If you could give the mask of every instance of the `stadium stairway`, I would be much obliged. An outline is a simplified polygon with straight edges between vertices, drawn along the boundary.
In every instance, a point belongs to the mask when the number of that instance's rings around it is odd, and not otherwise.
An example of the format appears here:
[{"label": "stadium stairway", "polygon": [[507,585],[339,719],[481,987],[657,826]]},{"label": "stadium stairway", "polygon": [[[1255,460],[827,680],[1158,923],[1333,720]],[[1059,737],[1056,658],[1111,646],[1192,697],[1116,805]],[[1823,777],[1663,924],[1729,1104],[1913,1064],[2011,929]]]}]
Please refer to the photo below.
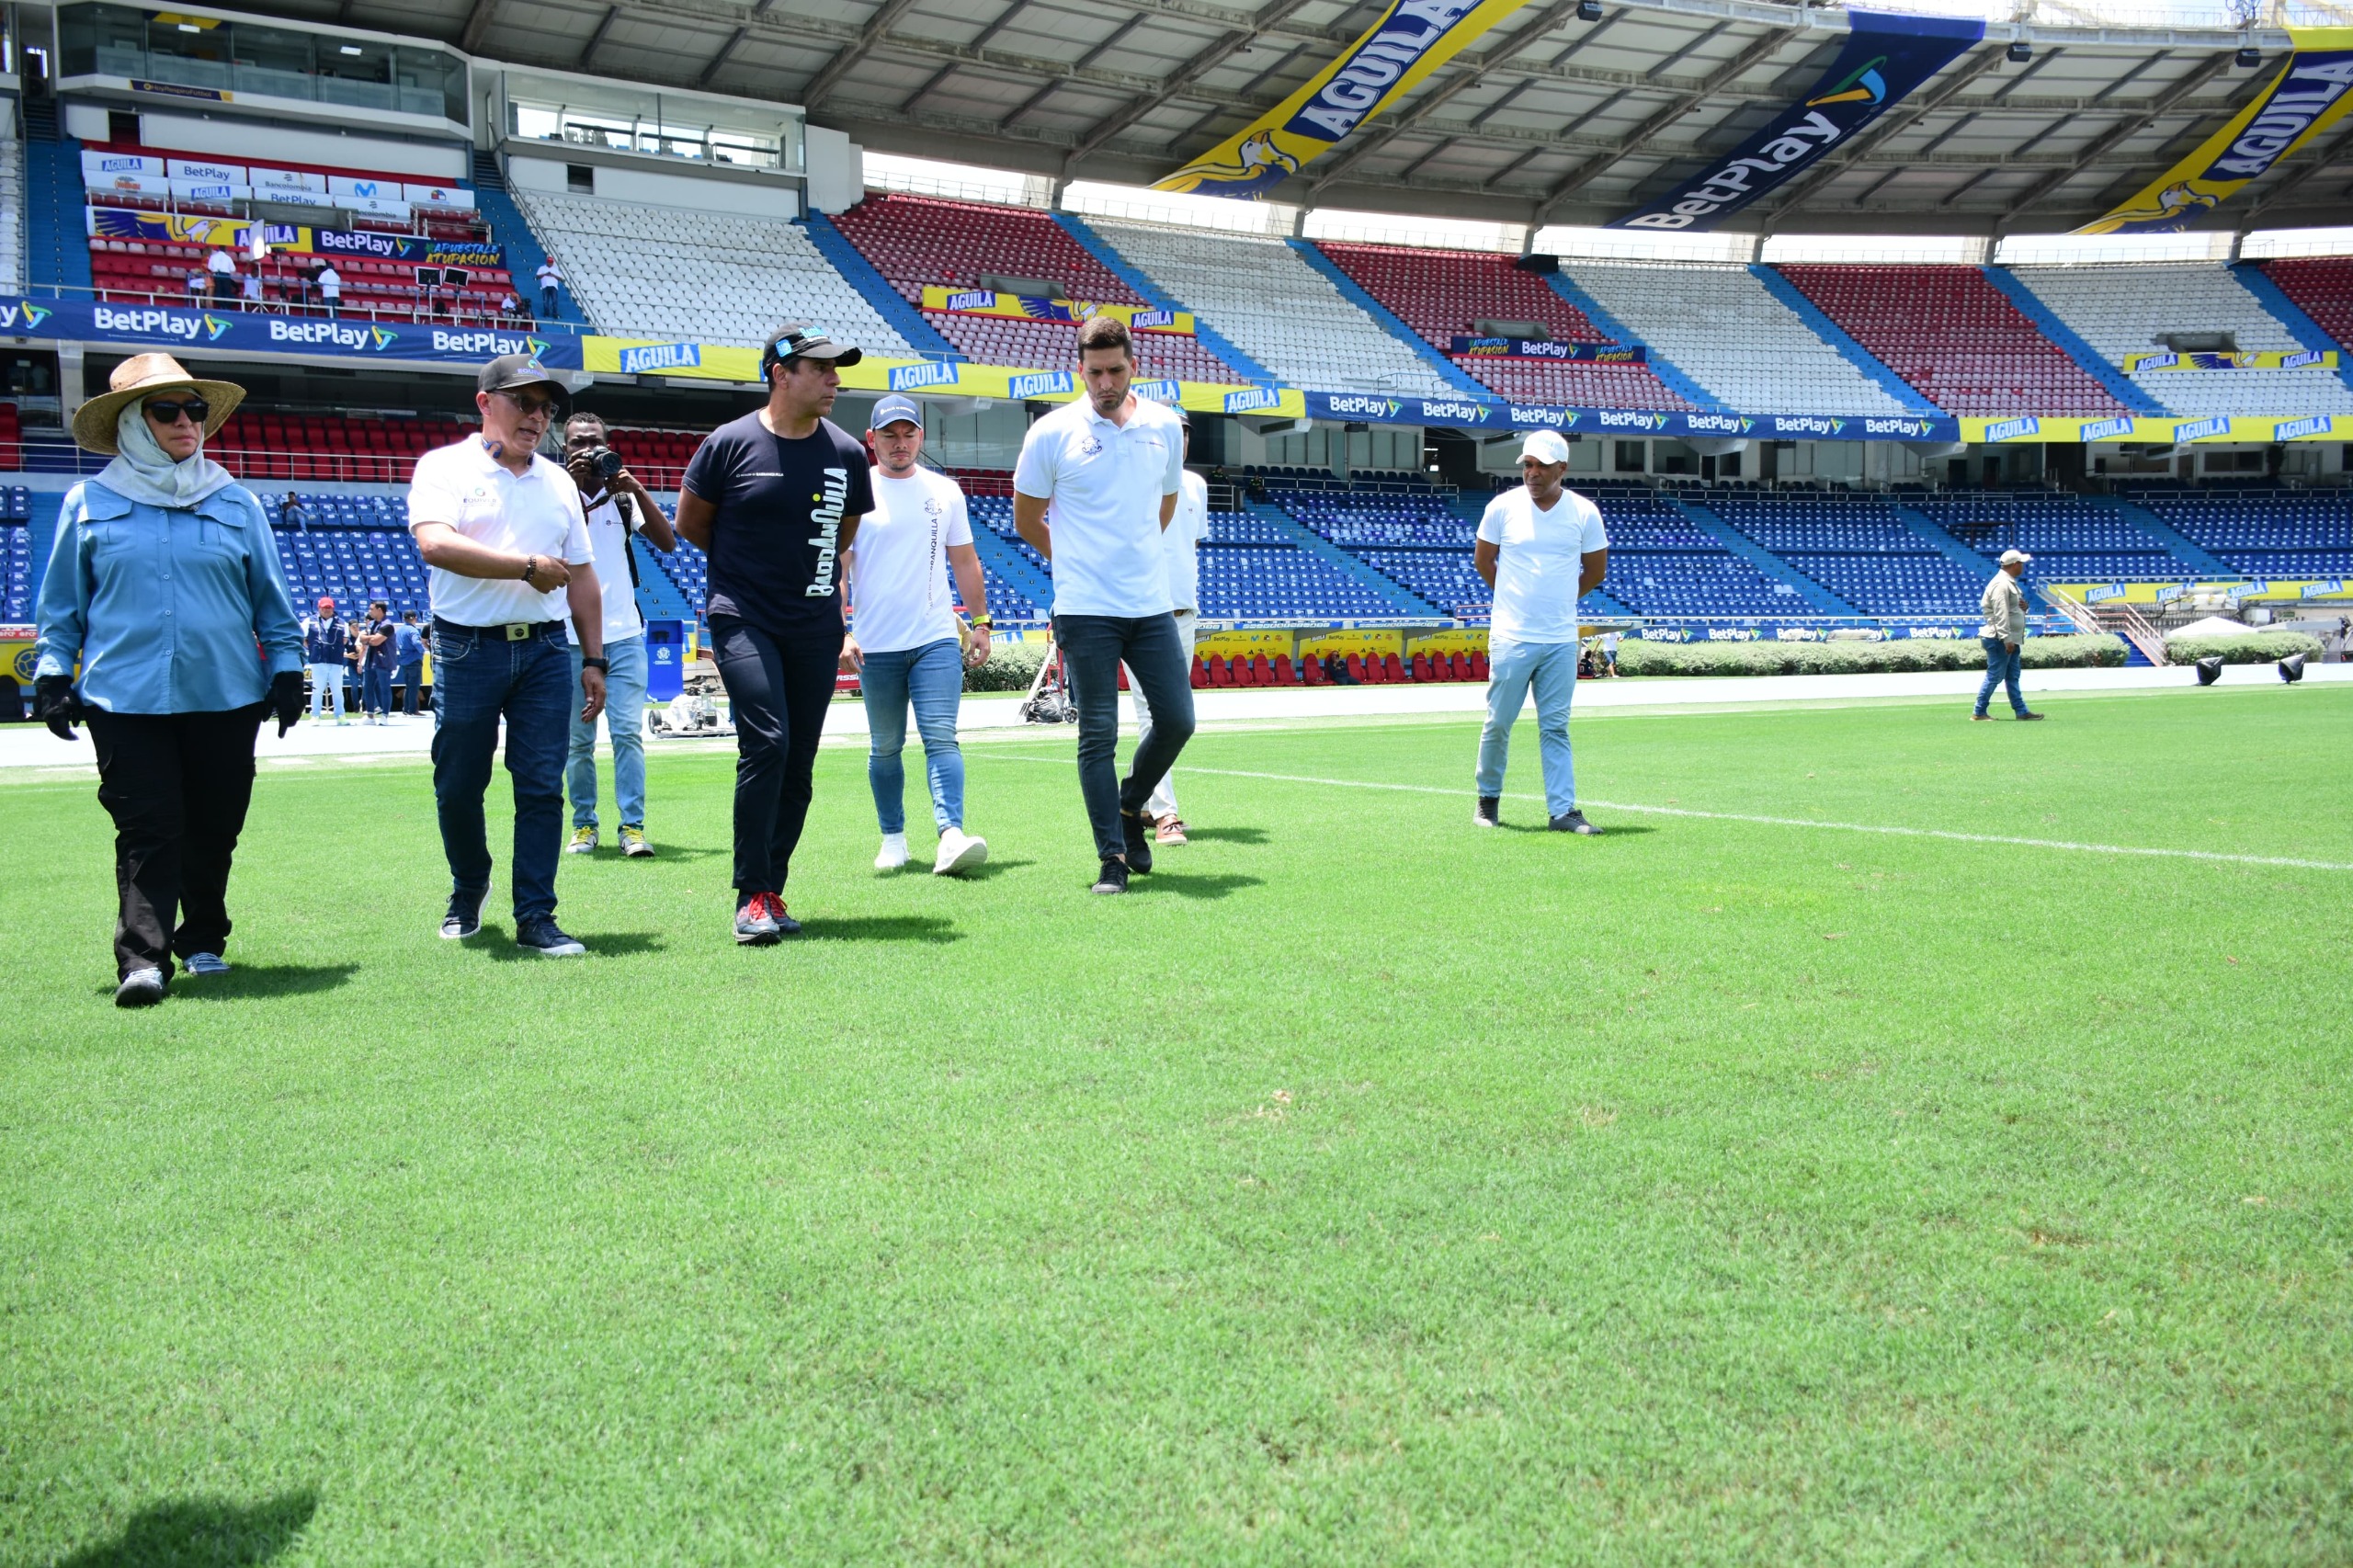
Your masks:
[{"label": "stadium stairway", "polygon": [[975,549],[983,563],[1002,580],[1026,597],[1044,613],[1050,611],[1054,594],[1051,576],[1038,570],[1023,554],[1006,542],[995,529],[976,524],[972,529]]},{"label": "stadium stairway", "polygon": [[1326,562],[1351,579],[1375,590],[1395,606],[1401,616],[1415,619],[1449,619],[1446,612],[1304,526],[1273,505],[1245,497],[1241,502],[1244,511],[1261,519],[1300,551]]},{"label": "stadium stairway", "polygon": [[2196,566],[2201,574],[2208,574],[2226,581],[2244,575],[2227,562],[2177,531],[2156,514],[2121,498],[2108,499],[2107,505],[2135,528],[2157,540],[2175,556]]},{"label": "stadium stairway", "polygon": [[[1643,344],[1643,338],[1632,333],[1570,277],[1557,272],[1543,276],[1543,281],[1616,342],[1623,344]],[[1670,391],[1698,410],[1722,409],[1723,401],[1702,387],[1660,354],[1654,345],[1649,347],[1645,362],[1652,374]]]},{"label": "stadium stairway", "polygon": [[[552,252],[533,231],[511,196],[494,154],[478,150],[474,153],[473,179],[478,210],[506,256],[509,273],[517,294],[536,313],[540,295],[535,270]],[[596,331],[597,326],[566,284],[559,284],[560,321],[582,331]]]},{"label": "stadium stairway", "polygon": [[1475,381],[1374,298],[1310,241],[1293,236],[1283,243],[1309,267],[1327,280],[1343,298],[1371,320],[1380,329],[1409,348],[1419,359],[1460,395],[1483,402],[1495,402],[1499,394]]},{"label": "stadium stairway", "polygon": [[699,617],[661,561],[658,553],[644,540],[632,536],[630,545],[638,568],[637,599],[642,615],[648,619],[675,619],[692,625]]},{"label": "stadium stairway", "polygon": [[1797,315],[1813,332],[1869,379],[1906,408],[1930,415],[1938,412],[1937,405],[1870,352],[1786,278],[1767,264],[1751,263],[1747,269],[1771,296]]},{"label": "stadium stairway", "polygon": [[2029,287],[2006,267],[1988,265],[1978,269],[1989,283],[2005,297],[2050,341],[2075,361],[2078,368],[2097,380],[2109,393],[2138,415],[2165,415],[2169,412],[2064,323]]},{"label": "stadium stairway", "polygon": [[1836,617],[1860,617],[1863,613],[1722,521],[1706,507],[1662,491],[1662,497],[1699,530],[1717,541],[1728,553],[1755,568],[1771,582],[1786,585],[1818,614]]},{"label": "stadium stairway", "polygon": [[1280,380],[1202,319],[1190,306],[1158,287],[1139,268],[1132,266],[1076,215],[1057,212],[1053,221],[1079,244],[1139,296],[1156,308],[1194,315],[1196,338],[1230,367],[1256,381],[1275,384]]},{"label": "stadium stairway", "polygon": [[[2290,297],[2259,264],[2242,262],[2231,265],[2231,276],[2256,298],[2259,303],[2286,327],[2303,348],[2321,352],[2339,347],[2328,332]],[[2353,390],[2353,355],[2340,354],[2336,375],[2348,390]]]},{"label": "stadium stairway", "polygon": [[1972,549],[1925,514],[1904,505],[1890,496],[1890,509],[1905,527],[1958,565],[1989,578],[1996,563]]},{"label": "stadium stairway", "polygon": [[872,305],[876,312],[917,351],[938,359],[963,362],[970,357],[924,319],[921,312],[903,296],[824,213],[812,210],[799,222],[822,256]]},{"label": "stadium stairway", "polygon": [[47,285],[88,290],[92,284],[78,141],[61,134],[53,98],[27,98],[23,101],[26,159],[26,279],[28,286]]}]

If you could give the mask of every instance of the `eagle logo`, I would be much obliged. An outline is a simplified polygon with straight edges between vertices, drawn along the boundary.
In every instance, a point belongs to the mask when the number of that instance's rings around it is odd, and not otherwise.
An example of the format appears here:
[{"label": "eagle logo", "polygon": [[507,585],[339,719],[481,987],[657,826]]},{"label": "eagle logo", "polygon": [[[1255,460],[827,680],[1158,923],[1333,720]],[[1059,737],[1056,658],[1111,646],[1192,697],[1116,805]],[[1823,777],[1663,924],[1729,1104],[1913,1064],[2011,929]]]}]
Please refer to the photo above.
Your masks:
[{"label": "eagle logo", "polygon": [[1299,172],[1301,162],[1276,143],[1272,131],[1263,129],[1245,137],[1236,150],[1236,162],[1226,163],[1206,160],[1187,165],[1161,182],[1161,187],[1179,192],[1195,190],[1204,184],[1247,184],[1270,175],[1279,179]]}]

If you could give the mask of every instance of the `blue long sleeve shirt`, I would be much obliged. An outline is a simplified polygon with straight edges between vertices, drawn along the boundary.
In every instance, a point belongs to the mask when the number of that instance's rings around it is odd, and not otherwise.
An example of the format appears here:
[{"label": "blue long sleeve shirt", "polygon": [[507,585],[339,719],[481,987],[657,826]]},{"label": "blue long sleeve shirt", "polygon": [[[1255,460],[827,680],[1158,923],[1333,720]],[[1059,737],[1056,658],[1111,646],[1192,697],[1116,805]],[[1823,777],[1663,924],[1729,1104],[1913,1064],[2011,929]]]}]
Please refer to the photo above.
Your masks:
[{"label": "blue long sleeve shirt", "polygon": [[126,499],[96,481],[85,481],[65,496],[37,607],[37,676],[78,674],[82,701],[110,712],[153,714],[229,710],[262,701],[272,676],[302,669],[301,638],[273,535],[259,502],[242,484],[228,485],[188,508],[166,508]]}]

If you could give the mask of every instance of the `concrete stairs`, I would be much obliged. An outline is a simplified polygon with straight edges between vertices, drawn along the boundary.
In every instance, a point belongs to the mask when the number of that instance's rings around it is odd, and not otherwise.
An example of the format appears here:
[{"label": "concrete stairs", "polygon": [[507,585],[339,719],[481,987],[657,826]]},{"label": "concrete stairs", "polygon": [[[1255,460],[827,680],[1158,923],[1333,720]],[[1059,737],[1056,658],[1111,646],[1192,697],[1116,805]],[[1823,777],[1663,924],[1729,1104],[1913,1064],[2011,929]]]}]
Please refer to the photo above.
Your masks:
[{"label": "concrete stairs", "polygon": [[1395,606],[1400,617],[1428,619],[1447,619],[1448,613],[1301,524],[1273,505],[1245,499],[1244,510],[1264,520],[1301,551],[1324,560],[1348,577],[1376,590]]}]

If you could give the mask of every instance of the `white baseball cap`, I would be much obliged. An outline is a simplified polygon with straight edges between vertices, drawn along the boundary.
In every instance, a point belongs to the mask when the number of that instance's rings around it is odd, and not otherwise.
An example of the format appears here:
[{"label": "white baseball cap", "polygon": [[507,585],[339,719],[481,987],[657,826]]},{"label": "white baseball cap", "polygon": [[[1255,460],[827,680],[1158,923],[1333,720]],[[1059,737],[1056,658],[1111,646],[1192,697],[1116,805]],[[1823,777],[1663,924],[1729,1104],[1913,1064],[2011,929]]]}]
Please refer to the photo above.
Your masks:
[{"label": "white baseball cap", "polygon": [[1532,458],[1545,464],[1565,464],[1569,460],[1568,443],[1561,433],[1548,429],[1540,429],[1529,433],[1525,438],[1520,455],[1523,460]]},{"label": "white baseball cap", "polygon": [[2004,565],[2030,563],[2033,558],[2029,553],[2015,549],[2005,550],[1998,559],[1998,564]]}]

